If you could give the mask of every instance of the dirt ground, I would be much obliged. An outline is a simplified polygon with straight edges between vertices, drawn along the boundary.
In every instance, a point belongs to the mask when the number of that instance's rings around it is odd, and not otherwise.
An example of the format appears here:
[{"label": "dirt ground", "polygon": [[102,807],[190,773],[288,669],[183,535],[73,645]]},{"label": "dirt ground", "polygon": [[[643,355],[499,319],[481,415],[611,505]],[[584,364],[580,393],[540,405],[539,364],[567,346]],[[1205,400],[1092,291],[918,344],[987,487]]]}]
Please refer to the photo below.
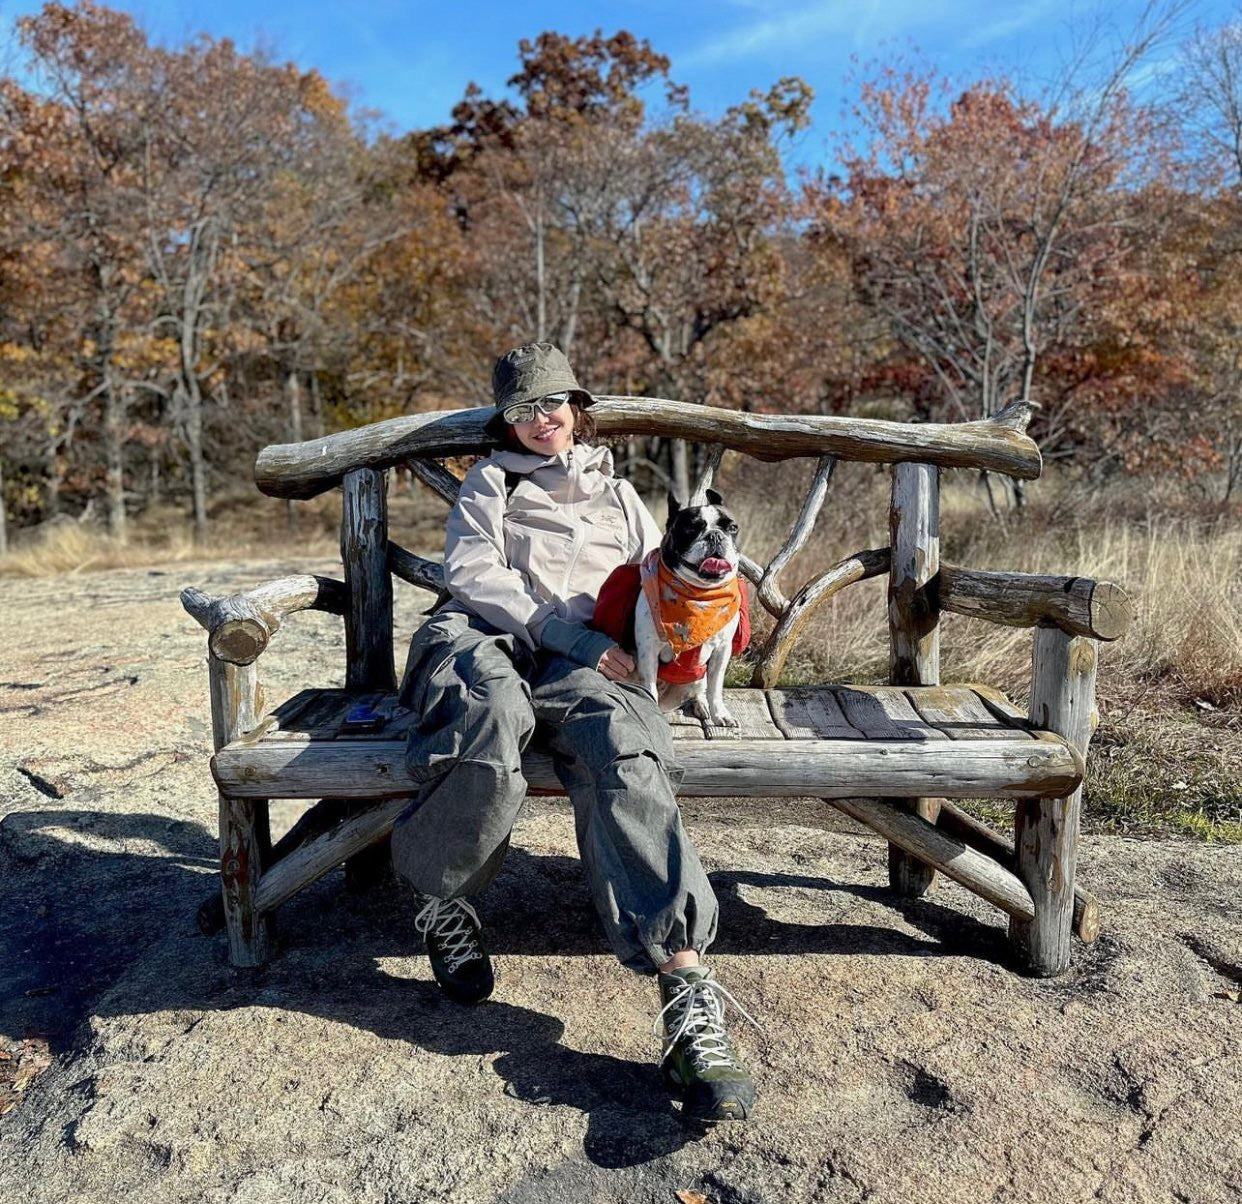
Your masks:
[{"label": "dirt ground", "polygon": [[[176,602],[188,583],[220,594],[308,565],[192,565],[0,582],[0,1202],[335,1202],[397,1204],[449,1201],[674,1203],[692,1192],[715,1204],[788,1204],[799,1201],[1215,1202],[1242,1199],[1242,860],[1238,848],[1093,836],[1084,841],[1079,872],[1104,903],[1104,932],[1057,981],[1024,980],[1008,966],[1001,915],[949,882],[928,899],[903,905],[887,894],[884,847],[814,800],[689,801],[685,813],[722,902],[714,965],[763,1030],[736,1029],[761,1091],[754,1121],[705,1129],[684,1123],[658,1083],[654,984],[620,970],[606,948],[575,860],[571,817],[563,804],[538,802],[522,816],[503,875],[479,902],[497,964],[498,991],[485,1006],[463,1011],[438,996],[399,889],[349,893],[339,869],[285,905],[279,916],[282,952],[264,971],[231,970],[222,938],[199,935],[194,912],[213,887],[215,822],[203,635]],[[279,633],[261,665],[272,702],[307,684],[340,684],[344,639],[339,619],[303,614]],[[415,627],[424,596],[405,589],[397,605],[401,640]]]}]

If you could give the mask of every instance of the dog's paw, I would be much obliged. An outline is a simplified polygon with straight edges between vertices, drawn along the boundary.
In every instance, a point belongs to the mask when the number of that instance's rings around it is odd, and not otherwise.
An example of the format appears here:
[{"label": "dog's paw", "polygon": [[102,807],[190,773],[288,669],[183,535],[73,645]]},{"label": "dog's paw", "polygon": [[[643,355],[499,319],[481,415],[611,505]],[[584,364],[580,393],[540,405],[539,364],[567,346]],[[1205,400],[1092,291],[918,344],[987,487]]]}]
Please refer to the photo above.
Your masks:
[{"label": "dog's paw", "polygon": [[700,696],[693,696],[684,704],[683,711],[704,722],[711,723],[715,722],[713,715],[704,698]]},{"label": "dog's paw", "polygon": [[733,728],[740,727],[739,720],[735,718],[725,705],[719,704],[710,714],[710,720],[715,726]]}]

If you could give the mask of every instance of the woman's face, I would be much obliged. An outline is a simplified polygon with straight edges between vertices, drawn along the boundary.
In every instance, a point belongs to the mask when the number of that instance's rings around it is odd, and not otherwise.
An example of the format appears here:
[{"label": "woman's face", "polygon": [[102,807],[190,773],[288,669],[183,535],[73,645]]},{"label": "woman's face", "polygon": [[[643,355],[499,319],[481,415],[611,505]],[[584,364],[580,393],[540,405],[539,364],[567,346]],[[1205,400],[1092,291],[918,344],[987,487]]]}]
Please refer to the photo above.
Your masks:
[{"label": "woman's face", "polygon": [[523,446],[534,453],[545,455],[557,455],[574,445],[573,429],[575,421],[575,412],[571,404],[565,402],[551,413],[546,414],[536,408],[534,418],[527,422],[513,424],[513,431]]}]

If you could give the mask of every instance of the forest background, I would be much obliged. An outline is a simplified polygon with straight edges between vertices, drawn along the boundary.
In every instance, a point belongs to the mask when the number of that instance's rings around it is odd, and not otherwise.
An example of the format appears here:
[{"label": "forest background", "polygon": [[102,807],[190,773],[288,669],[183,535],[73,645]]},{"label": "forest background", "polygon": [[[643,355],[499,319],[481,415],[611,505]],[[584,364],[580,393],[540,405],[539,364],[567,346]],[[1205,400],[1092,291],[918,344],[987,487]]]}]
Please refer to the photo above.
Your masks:
[{"label": "forest background", "polygon": [[[1031,430],[1050,468],[1033,488],[950,473],[945,498],[945,553],[962,564],[1110,576],[1137,597],[1138,629],[1103,657],[1104,722],[1087,798],[1090,822],[1133,830],[1155,825],[1242,840],[1242,19],[1194,27],[1186,4],[1153,5],[1122,39],[1081,41],[1081,54],[1037,94],[1000,75],[953,83],[917,60],[858,65],[851,111],[831,160],[787,173],[781,153],[810,123],[811,88],[783,77],[712,118],[697,111],[668,58],[626,31],[575,38],[549,31],[518,45],[515,72],[499,96],[471,85],[441,127],[384,133],[315,72],[204,34],[176,46],[155,45],[130,15],[86,3],[50,5],[16,23],[21,69],[0,77],[0,571],[36,573],[183,557],[329,547],[332,503],[287,510],[256,495],[250,473],[258,449],[384,418],[485,402],[492,355],[534,337],[560,344],[590,388],[751,410],[951,422],[986,417],[1019,396],[1039,404]],[[860,586],[791,672],[864,679],[884,673],[883,605]],[[840,476],[822,540],[794,566],[807,576],[842,553],[885,542],[882,479],[861,469]],[[946,675],[999,678],[1020,698],[1030,660],[1021,640],[958,641],[949,623]],[[756,554],[779,539],[798,481],[733,479],[724,471]],[[683,488],[693,468],[683,444],[627,446],[624,467],[646,491]],[[396,491],[434,544],[432,505],[405,480]]]}]

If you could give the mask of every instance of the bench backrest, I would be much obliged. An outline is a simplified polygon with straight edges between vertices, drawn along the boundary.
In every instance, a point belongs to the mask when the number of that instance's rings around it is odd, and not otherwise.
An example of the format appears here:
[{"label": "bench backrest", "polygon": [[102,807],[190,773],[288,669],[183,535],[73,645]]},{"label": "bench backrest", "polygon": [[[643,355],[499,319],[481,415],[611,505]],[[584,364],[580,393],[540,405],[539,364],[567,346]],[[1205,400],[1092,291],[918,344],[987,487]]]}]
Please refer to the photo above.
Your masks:
[{"label": "bench backrest", "polygon": [[[754,684],[774,685],[794,639],[818,604],[848,583],[887,572],[891,681],[902,686],[939,683],[939,616],[948,592],[939,570],[939,468],[971,468],[1033,480],[1042,470],[1039,449],[1025,433],[1032,407],[1018,403],[987,420],[956,424],[909,424],[857,418],[743,413],[661,399],[601,396],[591,411],[603,438],[644,435],[686,439],[710,447],[696,490],[708,485],[725,448],[768,462],[813,456],[819,463],[791,534],[765,567],[744,559],[743,572],[756,584],[759,601],[776,618],[776,627],[756,662]],[[448,502],[454,497],[458,481],[437,461],[443,457],[487,453],[495,446],[484,430],[490,407],[405,416],[302,443],[265,447],[256,461],[255,482],[267,495],[306,499],[339,485],[343,494],[341,543],[346,589],[347,686],[359,689],[390,689],[395,685],[393,659],[392,574],[432,591],[443,585],[440,567],[393,544],[388,537],[385,470],[405,465]],[[841,459],[893,465],[889,548],[859,551],[786,598],[779,588],[779,573],[808,539],[823,501],[835,461]]]}]

